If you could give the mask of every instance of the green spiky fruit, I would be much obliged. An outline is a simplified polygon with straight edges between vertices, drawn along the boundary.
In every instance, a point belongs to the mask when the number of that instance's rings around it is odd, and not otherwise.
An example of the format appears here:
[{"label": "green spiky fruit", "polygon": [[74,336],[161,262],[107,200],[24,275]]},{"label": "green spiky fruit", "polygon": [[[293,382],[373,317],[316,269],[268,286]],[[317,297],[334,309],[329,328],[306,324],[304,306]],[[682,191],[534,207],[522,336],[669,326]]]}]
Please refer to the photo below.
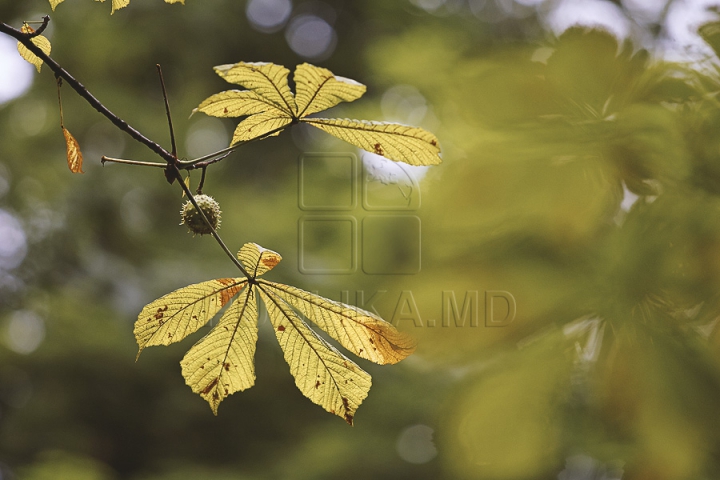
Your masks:
[{"label": "green spiky fruit", "polygon": [[[189,200],[183,206],[181,212],[182,224],[186,225],[191,233],[203,235],[211,233],[211,229],[205,222],[201,214]],[[220,224],[221,211],[218,202],[211,197],[206,195],[198,195],[194,197],[198,205],[214,229],[218,229]]]}]

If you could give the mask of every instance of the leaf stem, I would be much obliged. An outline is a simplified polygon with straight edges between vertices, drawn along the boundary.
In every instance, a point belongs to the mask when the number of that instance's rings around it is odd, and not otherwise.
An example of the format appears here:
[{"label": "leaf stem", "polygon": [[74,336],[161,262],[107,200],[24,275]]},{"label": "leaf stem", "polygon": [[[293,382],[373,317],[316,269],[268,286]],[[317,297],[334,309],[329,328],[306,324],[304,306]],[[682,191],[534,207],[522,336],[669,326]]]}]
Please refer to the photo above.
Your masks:
[{"label": "leaf stem", "polygon": [[259,136],[245,141],[239,142],[227,148],[195,159],[183,161],[178,161],[178,168],[188,170],[206,167],[223,159],[239,147],[255,141],[264,139],[279,133],[290,126],[292,124],[287,124],[272,130],[264,135]]}]

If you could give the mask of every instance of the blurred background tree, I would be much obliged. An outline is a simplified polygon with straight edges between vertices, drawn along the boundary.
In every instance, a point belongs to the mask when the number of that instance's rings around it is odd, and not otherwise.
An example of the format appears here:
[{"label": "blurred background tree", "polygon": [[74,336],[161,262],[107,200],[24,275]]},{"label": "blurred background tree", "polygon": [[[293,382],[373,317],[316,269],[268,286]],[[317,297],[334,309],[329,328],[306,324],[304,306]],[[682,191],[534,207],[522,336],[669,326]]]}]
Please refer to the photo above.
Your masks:
[{"label": "blurred background tree", "polygon": [[[189,113],[204,98],[227,87],[211,70],[215,64],[265,60],[291,66],[306,60],[369,85],[365,99],[332,112],[337,117],[384,119],[423,126],[441,138],[445,160],[439,168],[412,170],[421,193],[422,266],[415,275],[305,275],[298,270],[298,157],[306,152],[328,152],[325,170],[333,174],[332,154],[357,153],[378,188],[406,189],[388,164],[306,129],[246,146],[210,171],[204,192],[217,197],[224,209],[222,233],[233,249],[251,240],[284,255],[273,278],[338,299],[368,301],[377,291],[375,309],[419,338],[418,353],[393,368],[359,362],[375,382],[351,429],[302,397],[295,387],[266,322],[261,322],[256,387],[227,399],[217,418],[183,383],[178,362],[193,340],[164,349],[149,349],[136,365],[132,324],[144,303],[183,285],[230,274],[233,268],[210,238],[189,236],[178,222],[182,199],[159,172],[99,163],[101,154],[150,161],[148,154],[67,90],[64,96],[65,124],[79,140],[86,158],[83,177],[67,172],[53,77],[21,62],[11,39],[0,36],[0,479],[216,479],[289,478],[706,479],[720,476],[720,335],[718,331],[720,267],[720,124],[718,59],[694,31],[712,18],[711,1],[417,0],[408,1],[188,0],[184,6],[137,0],[110,17],[109,5],[83,0],[67,0],[52,13],[49,31],[54,57],[115,112],[155,140],[169,144],[155,64],[163,65],[182,156],[190,158],[225,147],[234,124]],[[503,328],[484,326],[485,290],[510,291],[518,305],[515,320]],[[16,25],[51,12],[46,0],[0,1],[0,20]],[[362,241],[388,248],[386,262],[402,259],[402,222],[385,222],[382,230]],[[317,258],[334,258],[344,239],[321,235],[313,245]],[[458,314],[467,306],[465,325],[452,315],[449,292],[455,292]],[[718,46],[713,27],[702,30],[710,45]],[[350,212],[362,221],[363,207]]]}]

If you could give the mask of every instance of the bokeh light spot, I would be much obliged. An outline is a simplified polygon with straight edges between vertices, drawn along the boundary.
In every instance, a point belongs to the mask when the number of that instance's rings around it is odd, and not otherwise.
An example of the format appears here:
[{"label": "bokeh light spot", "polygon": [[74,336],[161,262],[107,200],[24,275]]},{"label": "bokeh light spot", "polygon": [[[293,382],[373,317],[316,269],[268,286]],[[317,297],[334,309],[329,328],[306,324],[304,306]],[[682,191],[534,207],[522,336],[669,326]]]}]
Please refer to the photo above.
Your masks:
[{"label": "bokeh light spot", "polygon": [[17,42],[9,37],[4,35],[0,37],[0,105],[1,105],[22,95],[29,89],[32,84],[34,67],[19,56],[17,49]]},{"label": "bokeh light spot", "polygon": [[6,326],[5,337],[5,342],[8,348],[17,353],[24,354],[29,354],[36,350],[42,342],[45,336],[45,323],[36,313],[25,310],[21,310],[13,313],[10,317]]},{"label": "bokeh light spot", "polygon": [[415,464],[423,464],[428,462],[434,458],[437,454],[437,450],[433,441],[433,435],[434,431],[430,426],[420,424],[406,428],[400,435],[397,442],[397,451],[399,456],[407,462]]},{"label": "bokeh light spot", "polygon": [[292,11],[292,4],[290,0],[250,0],[247,5],[246,10],[247,17],[253,27],[257,30],[266,33],[271,33],[280,30],[286,23]]},{"label": "bokeh light spot", "polygon": [[25,257],[27,250],[27,240],[25,232],[19,220],[7,211],[0,209],[0,240],[0,270],[10,270],[20,265]]},{"label": "bokeh light spot", "polygon": [[291,21],[286,31],[286,38],[289,45],[293,51],[302,57],[317,60],[321,60],[329,58],[332,54],[335,48],[337,41],[335,30],[327,21],[315,15],[299,15]]}]

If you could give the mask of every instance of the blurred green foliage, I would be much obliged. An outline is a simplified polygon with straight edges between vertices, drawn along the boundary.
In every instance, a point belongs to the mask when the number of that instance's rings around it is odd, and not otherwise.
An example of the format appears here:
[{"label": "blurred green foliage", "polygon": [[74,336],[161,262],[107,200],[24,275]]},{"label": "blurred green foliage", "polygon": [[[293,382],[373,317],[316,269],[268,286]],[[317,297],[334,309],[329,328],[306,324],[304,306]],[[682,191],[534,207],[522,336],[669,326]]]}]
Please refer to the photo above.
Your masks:
[{"label": "blurred green foliage", "polygon": [[[421,179],[422,269],[417,275],[302,275],[298,271],[297,157],[304,151],[341,152],[346,147],[301,130],[250,145],[209,170],[205,190],[223,205],[222,235],[234,249],[250,240],[284,255],[272,278],[340,300],[342,291],[386,292],[374,305],[385,318],[392,318],[401,291],[411,291],[419,317],[398,322],[419,338],[418,353],[392,368],[360,363],[374,377],[374,385],[351,429],[303,398],[295,388],[268,326],[261,322],[256,387],[228,399],[217,417],[182,383],[178,362],[192,340],[165,349],[149,349],[136,365],[132,323],[143,304],[181,286],[234,273],[231,265],[210,238],[190,236],[179,226],[180,192],[168,186],[160,171],[99,163],[99,154],[154,161],[145,149],[119,134],[66,88],[63,93],[66,125],[79,140],[86,157],[85,176],[67,172],[52,75],[43,70],[29,93],[0,107],[0,174],[10,183],[0,208],[21,219],[29,249],[22,265],[4,274],[0,297],[0,478],[45,478],[162,480],[200,478],[482,478],[515,479],[587,478],[704,479],[720,477],[720,335],[718,331],[720,271],[720,72],[717,59],[687,64],[659,59],[631,41],[619,41],[605,32],[573,28],[556,38],[543,32],[536,15],[491,24],[465,14],[429,15],[409,2],[297,2],[296,8],[333,9],[337,49],[321,66],[369,85],[366,98],[332,115],[382,120],[383,91],[409,84],[427,100],[428,112],[418,121],[441,138],[445,162]],[[305,61],[290,50],[282,31],[264,34],[250,28],[243,2],[188,0],[185,7],[137,1],[110,17],[105,4],[66,0],[51,17],[52,55],[111,109],[152,138],[167,145],[168,134],[154,64],[162,63],[183,157],[191,155],[185,141],[200,130],[228,136],[233,123],[186,116],[204,97],[226,87],[211,66],[240,61],[268,61],[289,66]],[[437,457],[412,464],[397,454],[405,429],[420,423],[434,428]],[[37,350],[24,355],[8,347],[17,312],[31,312],[43,320],[44,337]],[[442,326],[443,291],[454,291],[461,310],[466,292],[478,291],[478,326]],[[484,327],[485,290],[511,291],[518,304],[515,321],[503,328]],[[0,20],[15,24],[50,11],[46,1],[0,1]],[[314,239],[318,256],[335,254],[342,239]],[[401,235],[400,225],[371,240],[379,247]],[[717,51],[713,28],[701,31]]]}]

